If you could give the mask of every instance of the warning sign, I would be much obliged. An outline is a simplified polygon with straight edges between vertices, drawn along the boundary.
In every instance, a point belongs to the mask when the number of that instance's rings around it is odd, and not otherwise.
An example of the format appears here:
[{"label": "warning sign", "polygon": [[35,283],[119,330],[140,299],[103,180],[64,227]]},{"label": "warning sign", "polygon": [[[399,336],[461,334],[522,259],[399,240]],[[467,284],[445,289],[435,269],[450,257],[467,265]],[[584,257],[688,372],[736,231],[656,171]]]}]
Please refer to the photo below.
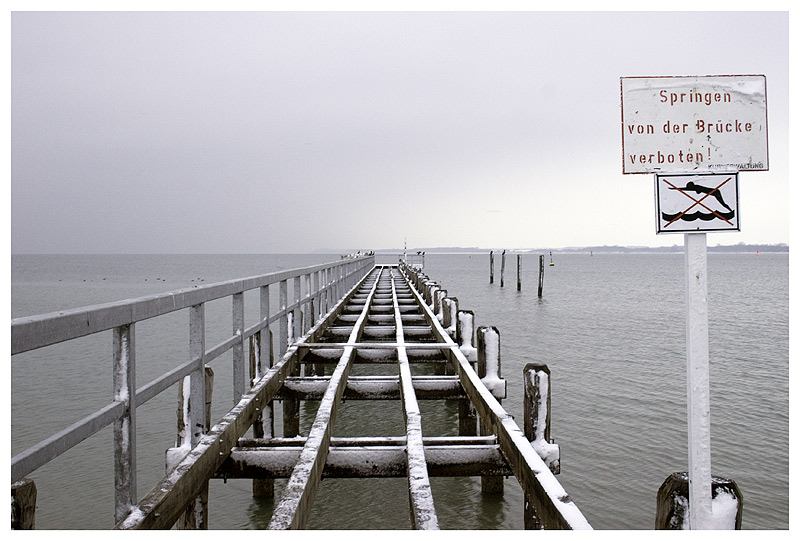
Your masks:
[{"label": "warning sign", "polygon": [[713,173],[719,171],[768,171],[766,80],[765,75],[720,75],[689,77],[624,77],[620,79],[621,91],[623,174],[650,173]]},{"label": "warning sign", "polygon": [[685,175],[656,175],[656,213],[657,233],[683,233],[721,231],[739,231],[738,186],[738,173],[727,174]]}]

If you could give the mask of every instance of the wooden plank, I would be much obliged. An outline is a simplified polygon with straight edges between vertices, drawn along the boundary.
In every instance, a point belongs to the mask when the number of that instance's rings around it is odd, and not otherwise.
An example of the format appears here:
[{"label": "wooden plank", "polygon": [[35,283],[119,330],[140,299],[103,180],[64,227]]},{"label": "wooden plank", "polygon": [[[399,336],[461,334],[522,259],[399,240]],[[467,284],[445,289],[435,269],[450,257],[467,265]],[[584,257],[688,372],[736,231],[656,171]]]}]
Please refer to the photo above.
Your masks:
[{"label": "wooden plank", "polygon": [[[400,376],[351,376],[347,382],[343,397],[346,400],[384,400],[400,398]],[[412,376],[412,383],[417,399],[461,399],[465,398],[460,382],[456,376]],[[313,377],[289,377],[276,397],[278,399],[291,395],[302,400],[321,400],[329,383],[330,377],[311,376]]]},{"label": "wooden plank", "polygon": [[[331,444],[323,471],[322,478],[391,478],[406,477],[408,473],[407,447],[404,438],[400,445],[362,445],[345,446]],[[497,444],[426,445],[423,449],[429,477],[442,477],[490,475],[501,476],[513,474]],[[272,446],[240,446],[234,449],[214,476],[219,479],[272,479],[289,477],[303,450],[295,440],[292,445]]]},{"label": "wooden plank", "polygon": [[[322,400],[305,445],[298,461],[293,470],[281,500],[276,507],[269,525],[269,529],[303,529],[308,520],[312,503],[319,484],[327,457],[332,427],[351,367],[354,347],[347,346],[330,379],[330,383]],[[362,316],[354,326],[349,341],[354,343],[359,340],[366,321],[370,303],[379,282],[380,270],[362,310]]]},{"label": "wooden plank", "polygon": [[406,350],[404,346],[404,332],[401,314],[398,303],[394,272],[390,272],[390,276],[395,317],[396,339],[399,345],[398,350],[398,359],[400,378],[400,386],[407,431],[407,453],[409,494],[411,509],[412,526],[416,529],[425,530],[439,530],[438,519],[431,490],[422,437],[421,415],[416,398]]}]

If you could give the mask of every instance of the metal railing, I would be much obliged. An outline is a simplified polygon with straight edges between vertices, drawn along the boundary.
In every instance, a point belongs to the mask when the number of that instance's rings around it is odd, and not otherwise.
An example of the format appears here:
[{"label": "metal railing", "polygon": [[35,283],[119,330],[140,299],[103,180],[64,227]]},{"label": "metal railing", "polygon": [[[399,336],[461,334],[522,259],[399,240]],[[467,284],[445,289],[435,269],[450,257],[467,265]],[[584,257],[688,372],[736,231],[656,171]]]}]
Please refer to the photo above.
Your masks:
[{"label": "metal railing", "polygon": [[[114,425],[115,515],[118,521],[136,504],[136,408],[189,376],[186,427],[194,427],[189,436],[192,446],[198,441],[207,422],[205,404],[205,365],[229,350],[233,351],[233,386],[234,402],[238,401],[247,388],[244,347],[247,340],[253,341],[257,374],[264,374],[262,350],[270,338],[269,325],[278,321],[278,347],[282,356],[292,338],[301,336],[305,326],[309,327],[374,267],[374,256],[365,256],[319,265],[283,271],[139,298],[35,316],[18,318],[11,321],[11,354],[14,355],[108,330],[113,330],[113,402],[11,458],[11,483],[15,483],[109,425]],[[189,310],[189,360],[139,388],[135,388],[136,360],[135,323],[181,310]],[[205,342],[205,303],[227,297],[232,297],[232,335],[209,349]],[[258,289],[260,297],[260,320],[244,329],[244,292]],[[270,286],[277,285],[279,300],[277,313],[270,314]],[[289,304],[289,280],[294,284],[294,302]]]}]

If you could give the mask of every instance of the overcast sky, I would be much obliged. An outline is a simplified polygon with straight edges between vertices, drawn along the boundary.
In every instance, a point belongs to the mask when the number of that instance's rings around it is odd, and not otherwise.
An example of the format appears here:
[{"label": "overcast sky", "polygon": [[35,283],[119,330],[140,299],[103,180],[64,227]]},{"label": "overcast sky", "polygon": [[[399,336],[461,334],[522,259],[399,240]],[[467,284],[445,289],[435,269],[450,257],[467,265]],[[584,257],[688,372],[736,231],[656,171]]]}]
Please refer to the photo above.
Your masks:
[{"label": "overcast sky", "polygon": [[655,235],[653,175],[622,175],[619,77],[649,75],[766,74],[769,121],[769,171],[740,173],[741,232],[709,234],[709,244],[789,243],[789,18],[786,12],[257,12],[16,12],[11,14],[11,249],[13,253],[220,253],[305,252],[321,249],[373,249],[413,247],[550,248],[597,245],[682,245],[682,235]]}]

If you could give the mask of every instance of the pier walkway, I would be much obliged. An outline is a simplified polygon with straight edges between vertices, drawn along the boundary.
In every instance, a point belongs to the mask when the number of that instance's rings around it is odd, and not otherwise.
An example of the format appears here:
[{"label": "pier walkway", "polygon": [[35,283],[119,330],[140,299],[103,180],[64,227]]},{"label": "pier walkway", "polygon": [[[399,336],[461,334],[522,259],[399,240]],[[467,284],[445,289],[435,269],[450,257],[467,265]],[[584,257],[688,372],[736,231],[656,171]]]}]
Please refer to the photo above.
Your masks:
[{"label": "pier walkway", "polygon": [[[71,311],[12,320],[12,355],[103,331],[113,332],[114,400],[106,407],[12,458],[12,525],[32,524],[33,507],[24,500],[34,482],[26,476],[105,427],[114,425],[115,489],[115,529],[205,528],[225,502],[208,501],[208,484],[218,479],[253,478],[254,497],[272,497],[274,478],[289,479],[281,496],[277,496],[269,529],[306,528],[317,488],[325,477],[407,477],[411,528],[439,529],[429,478],[433,476],[481,476],[483,491],[502,491],[503,476],[515,475],[524,493],[525,528],[587,529],[591,526],[555,478],[559,463],[545,426],[549,421],[546,367],[529,365],[521,376],[526,378],[526,409],[524,433],[501,405],[506,386],[500,375],[499,332],[491,327],[473,328],[474,316],[413,264],[377,265],[371,256]],[[166,475],[141,500],[136,497],[136,409],[157,394],[178,386],[182,402],[176,446],[168,451]],[[189,311],[190,360],[142,387],[135,386],[135,323],[178,310]],[[405,434],[376,434],[369,437],[333,437],[338,408],[344,400],[398,400],[402,406]],[[211,420],[208,404],[213,377],[210,361],[231,350],[235,406],[217,422]],[[459,436],[426,437],[419,400],[459,401]],[[231,337],[214,347],[206,348],[204,304],[224,297],[232,298],[233,330]],[[261,317],[249,327],[244,325],[243,293],[258,290]],[[320,401],[308,433],[300,434],[300,401]],[[281,402],[283,436],[274,435],[276,400]],[[369,375],[369,366],[392,365],[391,375]],[[270,290],[278,289],[278,311],[271,313]],[[289,303],[289,282],[294,285],[294,302]]]}]

